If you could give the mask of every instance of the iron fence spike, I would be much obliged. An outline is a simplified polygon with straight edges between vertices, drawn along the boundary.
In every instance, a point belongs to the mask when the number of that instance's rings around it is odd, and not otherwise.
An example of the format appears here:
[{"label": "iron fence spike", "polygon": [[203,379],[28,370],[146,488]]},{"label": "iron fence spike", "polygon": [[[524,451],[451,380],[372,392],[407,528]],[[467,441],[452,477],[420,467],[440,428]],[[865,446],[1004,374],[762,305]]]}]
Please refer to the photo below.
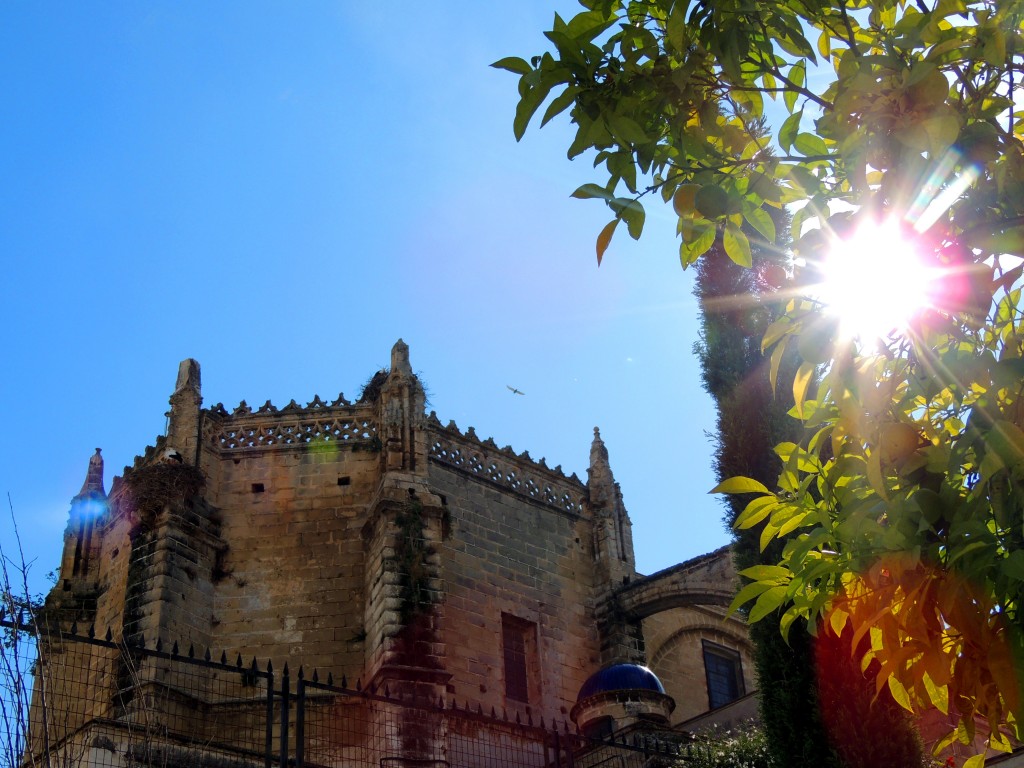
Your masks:
[{"label": "iron fence spike", "polygon": [[136,643],[139,648],[145,648],[145,638],[143,633],[140,633]]},{"label": "iron fence spike", "polygon": [[319,680],[318,673],[316,668],[314,668],[312,675],[312,682],[316,683],[320,681]]},{"label": "iron fence spike", "polygon": [[[257,661],[255,657],[256,656],[254,656],[251,663],[251,669],[254,673],[258,671]],[[268,666],[268,668],[268,673],[270,670]]]},{"label": "iron fence spike", "polygon": [[357,692],[361,692],[361,678],[357,678],[356,686],[356,690]]},{"label": "iron fence spike", "polygon": [[304,669],[302,665],[300,664],[297,677],[300,680],[304,680]]},{"label": "iron fence spike", "polygon": [[493,706],[491,708],[491,713],[490,715],[492,719],[496,719],[497,717],[496,712]]},{"label": "iron fence spike", "polygon": [[243,661],[241,656],[239,652],[237,655],[236,663],[236,667],[240,669],[243,667]]},{"label": "iron fence spike", "polygon": [[189,649],[187,654],[189,659],[194,659],[195,655],[194,645],[190,644]]},{"label": "iron fence spike", "polygon": [[172,656],[177,656],[179,653],[179,649],[177,641],[174,641],[171,652]]},{"label": "iron fence spike", "polygon": [[328,672],[327,681],[327,685],[332,686],[334,685],[333,676],[332,672]]},{"label": "iron fence spike", "polygon": [[289,676],[289,668],[288,663],[289,662],[285,661],[282,673],[285,677]]},{"label": "iron fence spike", "polygon": [[[111,642],[113,639],[113,634],[111,629],[108,625],[105,636],[106,642]],[[89,637],[93,637],[92,633]]]},{"label": "iron fence spike", "polygon": [[94,624],[90,624],[89,628],[87,631],[87,636],[92,640],[95,636],[95,629]]},{"label": "iron fence spike", "polygon": [[[273,672],[273,667],[272,662],[273,661],[268,659],[267,666],[267,670],[268,674]],[[255,658],[254,660],[254,665],[255,663]]]},{"label": "iron fence spike", "polygon": [[532,713],[528,712],[527,715],[527,723],[529,726],[533,726]]},{"label": "iron fence spike", "polygon": [[227,661],[226,652],[225,650],[222,650],[222,654],[220,660],[220,664],[225,665],[227,665]]},{"label": "iron fence spike", "polygon": [[206,662],[210,662],[212,657],[209,649],[208,646],[204,654],[204,659]]},{"label": "iron fence spike", "polygon": [[158,652],[162,652],[163,648],[162,642],[162,638],[158,638],[156,642],[155,649]]},{"label": "iron fence spike", "polygon": [[520,714],[517,710],[516,715],[516,723],[517,725],[521,725],[521,721]]},{"label": "iron fence spike", "polygon": [[484,715],[483,708],[482,710],[482,706],[479,702],[478,704],[478,714],[482,716]]},{"label": "iron fence spike", "polygon": [[[78,632],[78,628],[77,621],[73,621],[72,626],[71,624],[70,633],[75,636]],[[2,609],[0,609],[0,620],[4,619],[4,613]]]}]

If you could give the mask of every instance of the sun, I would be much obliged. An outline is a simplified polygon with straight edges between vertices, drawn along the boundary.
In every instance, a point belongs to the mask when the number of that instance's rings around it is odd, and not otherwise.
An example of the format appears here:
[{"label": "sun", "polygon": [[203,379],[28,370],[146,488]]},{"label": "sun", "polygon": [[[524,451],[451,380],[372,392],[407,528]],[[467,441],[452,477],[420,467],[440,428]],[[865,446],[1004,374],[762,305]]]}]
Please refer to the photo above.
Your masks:
[{"label": "sun", "polygon": [[815,296],[839,322],[840,334],[845,338],[856,338],[866,343],[905,331],[914,316],[929,305],[930,287],[935,277],[934,270],[930,269],[912,229],[901,225],[898,220],[891,219],[863,224],[846,238],[834,238],[822,260],[817,266],[821,279],[814,289]]}]

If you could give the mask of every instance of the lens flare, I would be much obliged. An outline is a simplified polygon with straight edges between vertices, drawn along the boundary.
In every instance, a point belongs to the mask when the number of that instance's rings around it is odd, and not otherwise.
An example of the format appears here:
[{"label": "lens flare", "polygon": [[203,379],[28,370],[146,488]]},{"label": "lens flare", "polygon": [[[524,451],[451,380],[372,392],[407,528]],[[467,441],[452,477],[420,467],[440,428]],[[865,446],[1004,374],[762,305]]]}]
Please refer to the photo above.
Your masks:
[{"label": "lens flare", "polygon": [[914,315],[929,304],[930,284],[935,278],[916,242],[896,220],[887,220],[870,225],[863,225],[848,238],[835,240],[819,265],[822,280],[816,288],[816,296],[840,322],[840,333],[847,338],[873,339],[905,330]]}]

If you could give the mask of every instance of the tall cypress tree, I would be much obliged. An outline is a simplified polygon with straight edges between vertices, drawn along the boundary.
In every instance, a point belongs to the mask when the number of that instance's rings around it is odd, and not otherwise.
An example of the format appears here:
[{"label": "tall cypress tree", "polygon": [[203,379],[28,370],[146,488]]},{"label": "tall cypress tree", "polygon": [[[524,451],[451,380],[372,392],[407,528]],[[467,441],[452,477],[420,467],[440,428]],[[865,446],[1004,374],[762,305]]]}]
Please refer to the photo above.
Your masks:
[{"label": "tall cypress tree", "polygon": [[[840,639],[823,627],[814,639],[803,621],[793,622],[787,642],[781,635],[778,621],[766,619],[751,626],[759,688],[761,718],[774,764],[781,767],[876,768],[881,765],[904,768],[922,765],[920,742],[910,721],[886,690],[876,697],[873,671],[865,675],[850,650],[850,631]],[[782,465],[773,448],[783,441],[800,442],[800,423],[786,414],[793,402],[784,385],[774,394],[769,381],[769,361],[761,352],[760,344],[766,329],[782,309],[776,291],[785,281],[787,258],[784,243],[752,249],[753,268],[741,268],[727,256],[719,241],[697,264],[695,292],[701,308],[700,340],[695,346],[705,388],[715,400],[717,411],[715,470],[720,480],[735,476],[748,476],[775,488]],[[759,527],[734,533],[734,561],[738,570],[760,563],[778,564],[782,546],[776,538],[765,552],[760,552]],[[730,530],[748,500],[730,494],[724,521]],[[778,381],[791,381],[798,364],[795,352],[781,364]],[[788,215],[778,213],[775,221],[777,232],[789,231]]]},{"label": "tall cypress tree", "polygon": [[[791,403],[772,392],[769,379],[769,362],[759,347],[766,328],[780,310],[774,293],[786,261],[781,249],[755,248],[752,253],[753,269],[735,265],[719,242],[697,262],[695,293],[700,305],[700,339],[695,345],[704,387],[717,403],[717,421],[714,461],[719,480],[739,475],[753,478],[772,488],[776,483],[782,466],[773,449],[779,442],[799,440],[799,422],[785,415]],[[751,625],[759,690],[761,719],[776,766],[840,766],[828,742],[818,705],[813,647],[806,627],[794,624],[786,644],[776,621],[766,620]],[[762,562],[778,563],[778,551],[760,552],[758,530],[738,531],[734,543],[734,558],[737,570]],[[728,496],[725,522],[729,529],[747,502],[740,497]],[[780,214],[777,231],[788,231],[787,223]]]}]

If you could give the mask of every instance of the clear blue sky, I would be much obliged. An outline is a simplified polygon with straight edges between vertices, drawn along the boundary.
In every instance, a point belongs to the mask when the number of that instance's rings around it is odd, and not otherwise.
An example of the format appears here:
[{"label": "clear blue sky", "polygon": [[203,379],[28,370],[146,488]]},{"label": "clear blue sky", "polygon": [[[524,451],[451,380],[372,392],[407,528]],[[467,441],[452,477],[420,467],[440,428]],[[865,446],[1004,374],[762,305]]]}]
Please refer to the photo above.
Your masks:
[{"label": "clear blue sky", "polygon": [[[593,427],[599,424],[633,521],[638,568],[649,573],[726,543],[710,462],[713,412],[692,355],[697,315],[691,275],[680,270],[671,211],[653,209],[641,244],[619,233],[598,270],[593,242],[609,215],[599,202],[569,199],[577,185],[593,179],[589,160],[566,161],[570,130],[567,118],[515,143],[510,126],[517,96],[515,76],[487,67],[502,56],[541,53],[554,10],[570,15],[576,6],[564,0],[463,0],[444,3],[302,2],[134,2],[0,3],[0,326],[3,336],[1,491],[10,496],[37,580],[58,563],[69,500],[79,490],[94,446],[104,448],[106,483],[161,433],[179,360],[192,356],[202,363],[204,404],[276,403],[356,393],[402,336],[440,417],[585,476]],[[2,544],[10,546],[10,525],[2,521]]]}]

